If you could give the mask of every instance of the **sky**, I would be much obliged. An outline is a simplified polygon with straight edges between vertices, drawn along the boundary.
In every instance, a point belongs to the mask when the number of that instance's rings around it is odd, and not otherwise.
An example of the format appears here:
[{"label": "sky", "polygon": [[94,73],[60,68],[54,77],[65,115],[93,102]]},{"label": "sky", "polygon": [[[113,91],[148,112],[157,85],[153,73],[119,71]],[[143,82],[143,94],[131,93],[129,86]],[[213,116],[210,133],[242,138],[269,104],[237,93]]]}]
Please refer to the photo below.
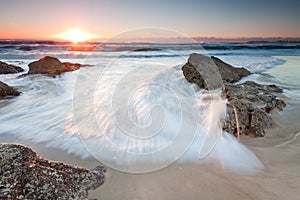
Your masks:
[{"label": "sky", "polygon": [[[99,37],[109,38],[124,32],[147,27],[156,27],[175,31],[180,33],[189,37],[215,37],[226,38],[249,37],[300,37],[300,1],[296,0],[195,0],[67,0],[63,1],[59,0],[0,0],[0,38],[5,39],[49,39],[72,28],[78,28]],[[146,33],[141,33],[144,37]]]}]

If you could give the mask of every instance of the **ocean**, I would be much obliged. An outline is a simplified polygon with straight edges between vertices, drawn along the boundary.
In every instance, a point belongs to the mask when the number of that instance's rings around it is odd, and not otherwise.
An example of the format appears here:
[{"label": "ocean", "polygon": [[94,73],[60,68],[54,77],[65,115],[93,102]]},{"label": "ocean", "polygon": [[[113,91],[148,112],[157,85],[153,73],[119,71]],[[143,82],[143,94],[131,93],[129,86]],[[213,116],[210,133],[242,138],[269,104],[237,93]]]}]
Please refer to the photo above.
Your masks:
[{"label": "ocean", "polygon": [[[18,97],[0,100],[0,139],[8,138],[17,143],[37,143],[62,150],[86,159],[93,157],[110,167],[123,171],[139,173],[160,169],[174,162],[202,162],[213,161],[235,171],[254,171],[264,168],[258,158],[234,137],[223,131],[219,124],[226,112],[226,102],[219,98],[220,90],[212,91],[208,93],[187,82],[183,76],[181,69],[191,53],[199,53],[215,56],[236,67],[244,67],[254,73],[240,81],[252,80],[264,84],[276,84],[284,89],[284,94],[298,105],[300,101],[300,43],[279,43],[261,42],[239,43],[179,43],[91,43],[81,46],[62,42],[44,41],[20,41],[6,40],[0,42],[0,60],[24,68],[27,72],[29,63],[45,56],[52,56],[64,61],[91,65],[76,71],[65,73],[55,78],[43,75],[34,75],[19,77],[22,73],[5,75],[0,75],[0,80],[18,89],[22,94]],[[213,100],[207,102],[207,95]]]}]

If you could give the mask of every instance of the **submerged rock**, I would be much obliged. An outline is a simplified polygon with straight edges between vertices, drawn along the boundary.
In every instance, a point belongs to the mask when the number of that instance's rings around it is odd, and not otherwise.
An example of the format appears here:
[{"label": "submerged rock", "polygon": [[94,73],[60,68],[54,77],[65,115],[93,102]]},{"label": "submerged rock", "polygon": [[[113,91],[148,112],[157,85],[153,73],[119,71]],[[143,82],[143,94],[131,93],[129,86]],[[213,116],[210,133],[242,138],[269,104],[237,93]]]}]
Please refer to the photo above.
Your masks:
[{"label": "submerged rock", "polygon": [[[273,120],[270,112],[275,109],[282,110],[286,105],[284,101],[277,98],[277,96],[273,93],[283,93],[282,89],[275,85],[261,85],[251,81],[247,81],[241,84],[232,84],[238,81],[243,77],[247,76],[251,73],[244,68],[236,68],[215,57],[210,57],[199,54],[191,54],[187,63],[182,68],[183,73],[188,82],[197,84],[201,88],[208,89],[225,88],[223,96],[228,100],[227,109],[227,116],[226,121],[223,127],[224,130],[235,135],[242,134],[249,135],[255,137],[260,136],[264,136],[265,130],[273,125]],[[237,115],[238,122],[235,120]]]},{"label": "submerged rock", "polygon": [[23,68],[13,65],[5,63],[5,62],[0,61],[0,74],[7,74],[16,73],[23,72],[24,70]]},{"label": "submerged rock", "polygon": [[32,47],[28,46],[22,46],[18,48],[18,50],[25,51],[29,51],[33,50]]},{"label": "submerged rock", "polygon": [[105,168],[101,166],[97,167],[93,170],[68,165],[58,162],[50,161],[37,155],[34,151],[27,147],[14,144],[0,144],[0,174],[1,178],[0,187],[0,199],[88,199],[88,190],[92,190],[103,184]]},{"label": "submerged rock", "polygon": [[132,50],[132,51],[136,52],[140,52],[155,51],[161,51],[162,49],[157,48],[143,47],[141,48],[137,48]]},{"label": "submerged rock", "polygon": [[247,69],[243,68],[236,68],[226,63],[215,57],[211,57],[200,54],[193,53],[189,56],[188,61],[182,68],[183,73],[188,82],[197,84],[201,88],[209,89],[213,89],[220,88],[223,84],[225,82],[233,83],[239,81],[243,77],[247,76],[251,74]]},{"label": "submerged rock", "polygon": [[77,63],[72,63],[66,62],[64,63],[60,61],[56,58],[48,56],[45,57],[37,61],[35,61],[29,64],[29,70],[27,74],[42,74],[55,75],[59,75],[65,72],[74,71],[79,69],[82,65]]},{"label": "submerged rock", "polygon": [[20,95],[20,93],[12,87],[11,87],[4,83],[0,81],[0,99],[8,96],[16,96]]}]

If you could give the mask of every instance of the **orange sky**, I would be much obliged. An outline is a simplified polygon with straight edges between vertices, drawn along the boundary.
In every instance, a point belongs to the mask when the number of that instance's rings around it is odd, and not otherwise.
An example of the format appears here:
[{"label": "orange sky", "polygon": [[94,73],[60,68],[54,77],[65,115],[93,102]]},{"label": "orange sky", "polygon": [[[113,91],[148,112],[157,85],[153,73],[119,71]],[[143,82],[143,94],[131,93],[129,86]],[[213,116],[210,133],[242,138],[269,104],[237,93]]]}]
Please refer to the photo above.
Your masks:
[{"label": "orange sky", "polygon": [[159,27],[178,31],[188,36],[201,36],[229,38],[240,37],[300,37],[300,15],[298,11],[300,7],[300,1],[292,0],[279,1],[259,0],[248,1],[230,0],[226,1],[218,0],[207,1],[195,0],[188,0],[184,1],[174,0],[165,0],[161,1],[157,0],[148,1],[128,0],[116,0],[112,1],[106,0],[85,0],[62,1],[54,0],[50,1],[30,0],[23,1],[17,0],[2,0],[0,3],[0,14],[1,12],[0,25],[1,29],[0,38],[7,39],[55,39],[54,36],[62,33],[72,28],[79,28],[93,35],[108,38],[117,34],[138,28],[147,27]]}]

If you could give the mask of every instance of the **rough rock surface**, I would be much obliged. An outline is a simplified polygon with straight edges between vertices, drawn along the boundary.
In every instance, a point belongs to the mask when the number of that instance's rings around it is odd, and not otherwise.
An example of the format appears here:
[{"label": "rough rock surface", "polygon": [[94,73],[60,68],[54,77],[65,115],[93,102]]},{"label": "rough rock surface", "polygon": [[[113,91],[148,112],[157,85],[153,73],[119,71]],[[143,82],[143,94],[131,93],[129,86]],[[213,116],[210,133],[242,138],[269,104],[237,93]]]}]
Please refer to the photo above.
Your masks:
[{"label": "rough rock surface", "polygon": [[45,57],[37,61],[35,61],[29,64],[29,70],[27,74],[42,74],[55,75],[59,75],[65,72],[74,71],[79,69],[82,65],[77,63],[71,63],[67,62],[63,63],[61,62],[56,58],[48,56]]},{"label": "rough rock surface", "polygon": [[235,107],[238,118],[239,126],[239,133],[242,134],[249,135],[254,137],[259,136],[264,136],[265,132],[265,129],[270,128],[273,124],[272,116],[270,114],[271,111],[275,109],[282,110],[286,105],[284,101],[277,98],[273,92],[282,93],[282,89],[274,85],[261,85],[256,83],[252,81],[246,81],[245,83],[236,85],[226,84],[225,88],[226,94],[226,99],[228,100],[227,109],[227,117],[226,122],[223,129],[230,133],[232,133],[237,136],[237,126],[235,118],[235,113],[234,109]]},{"label": "rough rock surface", "polygon": [[201,88],[209,89],[213,89],[220,88],[224,82],[233,83],[239,81],[243,77],[247,76],[251,74],[247,69],[243,68],[236,68],[226,63],[215,57],[210,57],[200,54],[192,53],[189,58],[188,61],[182,68],[183,73],[188,82],[197,84]]},{"label": "rough rock surface", "polygon": [[92,190],[103,184],[105,168],[100,165],[93,170],[86,169],[64,164],[60,162],[49,161],[37,155],[34,151],[27,147],[14,144],[0,144],[0,199],[88,199],[88,190]]},{"label": "rough rock surface", "polygon": [[[220,88],[224,82],[225,89],[223,96],[228,100],[227,109],[227,116],[226,121],[223,127],[224,130],[235,135],[242,134],[249,135],[255,137],[260,136],[264,136],[265,130],[273,125],[273,120],[270,112],[275,109],[282,110],[286,105],[284,101],[277,98],[276,93],[282,93],[282,89],[274,85],[261,85],[252,81],[248,81],[242,84],[232,84],[251,73],[243,68],[235,68],[215,57],[210,57],[198,54],[191,54],[187,63],[182,68],[183,73],[188,82],[197,84],[201,88],[209,89]],[[222,82],[220,84],[220,78],[212,73],[218,73],[214,70],[206,70],[206,68],[214,68],[216,65],[221,76]],[[236,121],[236,114],[238,118],[238,125]],[[212,64],[213,61],[216,64]]]},{"label": "rough rock surface", "polygon": [[192,79],[189,80],[195,80],[195,77],[198,81],[200,87],[200,85],[203,87],[207,89],[214,89],[219,88],[221,87],[223,83],[221,75],[218,68],[212,60],[211,58],[200,54],[192,53],[194,54],[191,54],[188,60],[188,63],[184,66],[183,67],[183,71],[185,75],[189,75],[188,74],[185,69],[191,70],[195,70],[192,74]]},{"label": "rough rock surface", "polygon": [[5,74],[16,73],[23,72],[24,70],[23,68],[13,65],[5,63],[5,62],[0,61],[0,74]]},{"label": "rough rock surface", "polygon": [[0,81],[0,99],[8,96],[18,96],[20,93],[18,91],[4,83]]}]

